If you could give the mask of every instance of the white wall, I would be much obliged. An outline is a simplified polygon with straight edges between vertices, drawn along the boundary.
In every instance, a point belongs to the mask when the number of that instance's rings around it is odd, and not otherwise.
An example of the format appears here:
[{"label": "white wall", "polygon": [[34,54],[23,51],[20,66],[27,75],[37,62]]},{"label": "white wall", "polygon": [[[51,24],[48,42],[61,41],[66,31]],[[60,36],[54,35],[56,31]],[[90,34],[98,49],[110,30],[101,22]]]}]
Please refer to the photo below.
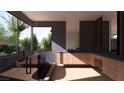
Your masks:
[{"label": "white wall", "polygon": [[66,46],[67,50],[69,48],[78,48],[79,46],[79,20],[75,20],[77,19],[73,20],[68,20],[67,22],[67,26],[66,31],[67,29],[66,38],[67,38],[66,41]]}]

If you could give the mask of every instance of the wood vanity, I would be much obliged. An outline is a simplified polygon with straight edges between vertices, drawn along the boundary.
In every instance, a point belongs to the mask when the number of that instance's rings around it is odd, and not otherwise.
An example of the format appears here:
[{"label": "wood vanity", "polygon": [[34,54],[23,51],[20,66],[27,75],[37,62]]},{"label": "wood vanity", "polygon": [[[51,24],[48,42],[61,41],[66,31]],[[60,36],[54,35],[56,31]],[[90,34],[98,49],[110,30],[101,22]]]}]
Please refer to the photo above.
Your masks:
[{"label": "wood vanity", "polygon": [[61,53],[57,53],[57,64],[72,65],[90,65],[95,67],[95,66],[101,69],[103,73],[110,77],[111,79],[116,80],[124,80],[124,62],[119,60],[104,56],[98,55],[100,54],[90,53],[84,53],[78,52],[74,53],[64,52],[59,52]]}]

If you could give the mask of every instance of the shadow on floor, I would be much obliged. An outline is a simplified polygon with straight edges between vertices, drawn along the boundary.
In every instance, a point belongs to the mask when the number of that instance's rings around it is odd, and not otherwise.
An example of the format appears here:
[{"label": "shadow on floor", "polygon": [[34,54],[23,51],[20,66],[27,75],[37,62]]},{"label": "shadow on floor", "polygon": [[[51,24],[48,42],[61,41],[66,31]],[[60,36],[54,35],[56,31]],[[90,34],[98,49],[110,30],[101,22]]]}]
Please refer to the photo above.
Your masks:
[{"label": "shadow on floor", "polygon": [[23,80],[14,78],[5,76],[0,76],[0,81],[25,81]]},{"label": "shadow on floor", "polygon": [[32,76],[33,79],[38,80],[37,75],[37,70]]},{"label": "shadow on floor", "polygon": [[[112,79],[107,76],[103,73],[102,72],[101,70],[95,67],[87,66],[80,66],[76,65],[78,66],[70,65],[66,65],[68,66],[60,67],[62,66],[57,66],[55,69],[55,73],[54,71],[53,76],[51,80],[54,80],[52,81],[57,80],[63,79],[66,75],[67,71],[66,73],[66,68],[91,68],[95,70],[95,71],[101,75],[102,76],[97,76],[89,77],[85,78],[79,77],[79,79],[76,79],[72,80],[74,79],[71,80],[71,77],[69,81],[113,81]],[[73,71],[71,72],[73,73]],[[74,74],[72,74],[72,75],[73,75]]]},{"label": "shadow on floor", "polygon": [[32,76],[33,79],[38,80],[42,79],[43,80],[46,76],[51,66],[52,65],[48,64],[45,63],[41,65],[38,69]]},{"label": "shadow on floor", "polygon": [[50,80],[52,81],[61,79],[65,77],[66,75],[66,68],[63,66],[56,66],[53,74]]}]

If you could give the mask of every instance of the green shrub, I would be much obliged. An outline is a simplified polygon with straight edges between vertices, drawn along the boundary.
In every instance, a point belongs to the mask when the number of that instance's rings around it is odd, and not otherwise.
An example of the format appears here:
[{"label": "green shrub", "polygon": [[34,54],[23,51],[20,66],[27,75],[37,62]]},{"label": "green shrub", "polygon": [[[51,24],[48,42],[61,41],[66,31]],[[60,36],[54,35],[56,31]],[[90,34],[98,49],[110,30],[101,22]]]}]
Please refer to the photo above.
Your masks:
[{"label": "green shrub", "polygon": [[0,45],[0,53],[11,54],[11,53],[16,52],[16,46],[14,45],[6,45],[2,44],[4,45]]},{"label": "green shrub", "polygon": [[51,38],[51,34],[48,34],[48,37],[42,39],[41,44],[41,48],[45,51],[51,51],[51,43],[52,39]]},{"label": "green shrub", "polygon": [[24,38],[24,39],[20,41],[22,49],[25,50],[31,50],[31,39],[29,38]]},{"label": "green shrub", "polygon": [[[25,38],[22,40],[20,40],[20,43],[22,50],[31,50],[31,38]],[[33,50],[37,50],[38,48],[38,42],[37,38],[35,34],[33,34]]]}]

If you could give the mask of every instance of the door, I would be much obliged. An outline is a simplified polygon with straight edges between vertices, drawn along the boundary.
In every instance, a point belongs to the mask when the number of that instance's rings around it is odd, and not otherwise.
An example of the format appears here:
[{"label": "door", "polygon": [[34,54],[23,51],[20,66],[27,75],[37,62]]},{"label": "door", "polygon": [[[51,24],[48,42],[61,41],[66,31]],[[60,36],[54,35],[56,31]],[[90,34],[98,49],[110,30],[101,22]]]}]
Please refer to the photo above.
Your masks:
[{"label": "door", "polygon": [[95,25],[95,48],[96,52],[101,52],[102,50],[102,17],[101,17],[97,19],[96,18]]}]

